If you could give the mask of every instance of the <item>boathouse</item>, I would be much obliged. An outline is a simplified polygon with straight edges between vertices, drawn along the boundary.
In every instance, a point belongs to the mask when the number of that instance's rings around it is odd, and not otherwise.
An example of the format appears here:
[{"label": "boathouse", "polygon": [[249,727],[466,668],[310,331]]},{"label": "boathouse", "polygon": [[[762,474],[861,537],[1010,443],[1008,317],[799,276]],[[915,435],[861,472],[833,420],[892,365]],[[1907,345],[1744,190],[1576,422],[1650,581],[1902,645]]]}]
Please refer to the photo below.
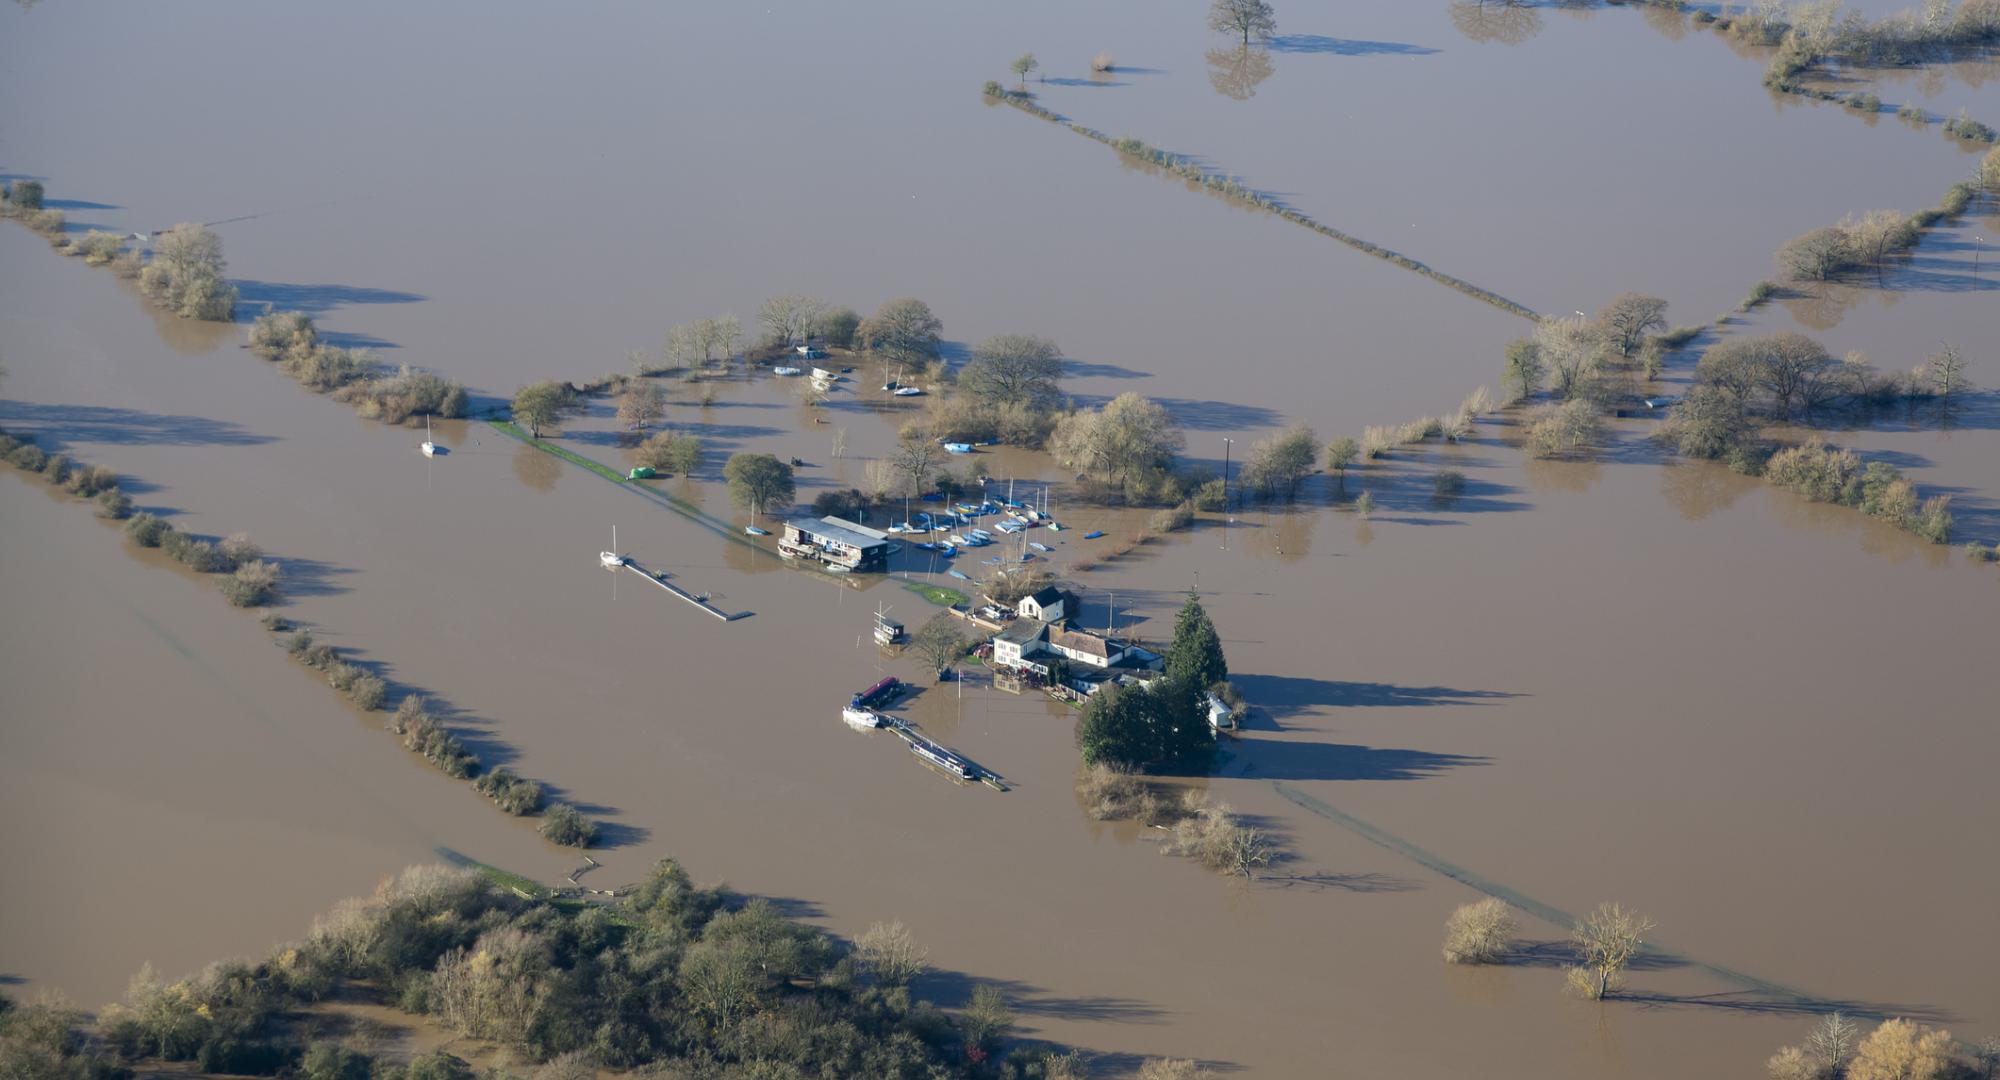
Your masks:
[{"label": "boathouse", "polygon": [[819,519],[794,519],[785,523],[779,545],[780,554],[786,557],[816,560],[837,571],[877,572],[885,569],[888,556],[893,549],[887,534],[838,517],[829,516]]},{"label": "boathouse", "polygon": [[1065,594],[1054,586],[1048,586],[1031,595],[1021,598],[1017,606],[1017,612],[1023,618],[1048,623],[1058,622],[1067,618],[1068,610]]}]

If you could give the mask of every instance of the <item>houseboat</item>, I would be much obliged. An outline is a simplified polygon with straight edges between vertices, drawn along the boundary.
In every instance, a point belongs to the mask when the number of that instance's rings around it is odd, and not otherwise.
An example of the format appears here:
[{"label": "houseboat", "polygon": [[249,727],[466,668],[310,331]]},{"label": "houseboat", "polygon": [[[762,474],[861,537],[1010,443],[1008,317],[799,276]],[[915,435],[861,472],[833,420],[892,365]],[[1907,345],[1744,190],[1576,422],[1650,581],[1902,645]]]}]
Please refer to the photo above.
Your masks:
[{"label": "houseboat", "polygon": [[912,752],[923,762],[944,771],[956,779],[967,780],[975,779],[975,773],[969,762],[943,747],[923,741],[912,740],[909,745]]}]

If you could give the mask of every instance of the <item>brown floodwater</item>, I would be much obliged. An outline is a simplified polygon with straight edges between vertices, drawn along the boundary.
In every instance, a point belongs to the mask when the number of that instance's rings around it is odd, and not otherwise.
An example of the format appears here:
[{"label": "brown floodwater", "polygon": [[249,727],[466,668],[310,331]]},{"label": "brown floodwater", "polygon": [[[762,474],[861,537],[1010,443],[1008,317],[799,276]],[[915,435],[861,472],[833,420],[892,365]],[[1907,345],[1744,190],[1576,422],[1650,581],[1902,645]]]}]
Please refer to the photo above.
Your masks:
[{"label": "brown floodwater", "polygon": [[[246,529],[289,568],[288,614],[454,707],[486,760],[547,781],[609,824],[598,885],[628,882],[663,853],[848,932],[900,917],[931,945],[938,997],[999,981],[1031,1033],[1113,1056],[1194,1055],[1263,1075],[1675,1078],[1747,1073],[1811,1022],[1781,988],[1867,1010],[1938,1016],[1969,1037],[2000,1027],[1993,926],[1991,682],[1981,669],[1995,574],[1844,509],[1810,505],[1708,466],[1666,466],[1635,441],[1593,463],[1524,463],[1489,424],[1475,442],[1354,475],[1379,501],[1371,522],[1325,506],[1321,480],[1297,509],[1244,512],[1079,573],[1089,620],[1164,638],[1181,591],[1200,581],[1256,715],[1207,789],[1281,836],[1295,858],[1248,887],[1154,853],[1150,833],[1084,821],[1073,795],[1069,715],[982,681],[924,689],[906,713],[1015,787],[958,788],[835,718],[846,693],[917,666],[865,641],[876,605],[914,626],[930,609],[890,581],[842,589],[470,422],[439,426],[447,457],[304,392],[236,346],[194,343],[110,278],[0,228],[0,332],[10,370],[0,423],[142,480],[134,497],[210,534]],[[218,221],[248,299],[316,310],[325,326],[499,394],[531,378],[613,370],[675,322],[793,288],[857,304],[919,292],[961,343],[1002,329],[1047,332],[1078,358],[1080,393],[1136,390],[1172,401],[1200,458],[1295,418],[1332,433],[1450,407],[1525,324],[1300,230],[1119,168],[1102,147],[976,99],[977,74],[1030,47],[1062,78],[1100,46],[1139,68],[1123,86],[1055,88],[1080,102],[1136,99],[1132,132],[1228,165],[1320,115],[1283,90],[1363,64],[1435,64],[1442,82],[1358,111],[1450,113],[1481,63],[1551,86],[1601,32],[1672,84],[1680,108],[1792,168],[1680,204],[1655,170],[1602,185],[1569,170],[1571,204],[1624,186],[1636,201],[1570,229],[1534,200],[1501,217],[1557,233],[1557,246],[1478,269],[1496,248],[1398,245],[1501,292],[1551,309],[1653,284],[1565,263],[1612,254],[1605,223],[1630,222],[1659,254],[1660,290],[1698,319],[1764,274],[1777,239],[1855,208],[1929,203],[1944,186],[1925,150],[1889,153],[1879,127],[1792,110],[1766,129],[1755,64],[1622,12],[1563,15],[1518,51],[1463,42],[1436,8],[1410,6],[1437,34],[1403,34],[1386,5],[1357,6],[1343,39],[1426,42],[1437,54],[1286,52],[1249,102],[1214,95],[1199,27],[1120,12],[741,11],[572,17],[524,7],[503,22],[445,8],[339,17],[242,5],[121,14],[46,5],[7,18],[0,86],[43,104],[7,120],[8,169],[47,175],[52,194],[111,204],[70,214],[144,228],[187,217]],[[10,872],[0,971],[98,1003],[144,960],[173,972],[298,933],[312,912],[441,847],[553,881],[573,863],[355,715],[200,582],[127,551],[115,531],[19,479],[2,482],[5,841]],[[1615,898],[1656,915],[1661,941],[1697,963],[1639,972],[1637,1004],[1564,1000],[1549,962],[1462,972],[1436,960],[1442,918],[1474,893],[1440,867],[1563,913]],[[875,401],[864,369],[817,416],[779,379],[729,381],[706,410],[678,386],[668,420],[712,445],[803,456],[802,493],[855,483],[904,415]],[[239,105],[228,128],[178,133],[132,71],[78,71],[73,58],[133,42],[213,56],[190,81]],[[1251,182],[1296,190],[1316,216],[1366,234],[1369,200],[1317,180],[1311,148],[1266,146]],[[594,559],[614,524],[631,555],[747,618],[723,624]],[[1133,516],[1066,506],[1052,562],[1069,566],[1134,529]],[[1940,293],[1924,324],[1985,341],[1978,293]],[[566,426],[573,448],[616,463],[618,437],[604,409]],[[1258,122],[1154,131],[1205,94]],[[695,479],[661,485],[734,522],[716,460]],[[1047,460],[1008,451],[975,458],[994,477],[1052,478]],[[1715,227],[1750,254],[1690,253],[1672,233]],[[1449,461],[1472,479],[1459,500],[1433,501],[1427,475]],[[1932,295],[1912,289],[1899,306],[1857,304],[1837,328],[1861,328]],[[1916,331],[1891,325],[1853,343],[1885,362]],[[311,57],[234,46],[284,34],[325,42]],[[1556,136],[1555,121],[1491,151],[1513,161]],[[560,65],[562,81],[520,81],[522,54]],[[1058,71],[1047,37],[1078,38],[1091,39]],[[1802,183],[1834,160],[1856,185]]]}]

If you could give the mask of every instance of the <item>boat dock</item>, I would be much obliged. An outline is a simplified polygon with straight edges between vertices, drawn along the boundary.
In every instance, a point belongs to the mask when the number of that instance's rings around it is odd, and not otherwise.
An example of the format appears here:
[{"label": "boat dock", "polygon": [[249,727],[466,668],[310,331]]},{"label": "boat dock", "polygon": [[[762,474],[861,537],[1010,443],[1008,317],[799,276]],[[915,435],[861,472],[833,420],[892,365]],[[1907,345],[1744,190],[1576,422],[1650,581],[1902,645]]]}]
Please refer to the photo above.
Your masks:
[{"label": "boat dock", "polygon": [[622,566],[661,588],[725,622],[747,615],[749,613],[729,614],[715,607],[704,598],[692,594],[665,579],[665,575],[649,571],[635,561],[627,558]]},{"label": "boat dock", "polygon": [[956,752],[923,734],[914,724],[901,718],[880,713],[884,728],[903,740],[923,764],[952,778],[955,782],[976,781],[1003,792],[1009,790],[1000,776],[973,763]]}]

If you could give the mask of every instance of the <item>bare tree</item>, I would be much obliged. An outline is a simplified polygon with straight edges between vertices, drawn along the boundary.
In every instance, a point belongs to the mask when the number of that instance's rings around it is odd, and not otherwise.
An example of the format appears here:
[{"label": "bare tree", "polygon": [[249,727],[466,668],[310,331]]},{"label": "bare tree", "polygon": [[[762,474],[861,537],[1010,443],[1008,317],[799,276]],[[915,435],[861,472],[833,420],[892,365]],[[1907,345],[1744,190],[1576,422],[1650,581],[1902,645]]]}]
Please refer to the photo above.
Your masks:
[{"label": "bare tree", "polygon": [[804,295],[782,295],[768,299],[759,311],[758,318],[766,333],[766,340],[773,344],[785,345],[809,341],[827,307],[822,301]]},{"label": "bare tree", "polygon": [[1655,925],[1651,919],[1614,903],[1604,903],[1577,924],[1572,933],[1572,942],[1576,950],[1576,965],[1567,969],[1568,984],[1584,996],[1594,1000],[1602,1000],[1614,990],[1622,973],[1644,946],[1644,937]]},{"label": "bare tree", "polygon": [[1449,9],[1451,20],[1462,35],[1474,42],[1496,42],[1508,45],[1518,45],[1534,37],[1543,28],[1540,13],[1522,0],[1452,0]]},{"label": "bare tree", "polygon": [[1024,404],[1032,408],[1048,408],[1056,403],[1062,371],[1062,356],[1056,345],[1048,339],[1031,335],[1001,334],[988,339],[973,350],[971,359],[959,377],[959,386],[988,405]]},{"label": "bare tree", "polygon": [[1601,330],[1581,317],[1543,319],[1537,326],[1535,336],[1539,357],[1551,377],[1551,389],[1558,398],[1567,399],[1588,395],[1597,376],[1605,343]]},{"label": "bare tree", "polygon": [[1796,280],[1821,281],[1830,279],[1852,265],[1856,258],[1852,239],[1846,231],[1837,227],[1821,227],[1789,241],[1780,248],[1775,258],[1780,269]]},{"label": "bare tree", "polygon": [[1541,390],[1546,373],[1546,366],[1542,359],[1539,345],[1533,339],[1518,339],[1507,345],[1503,381],[1512,402],[1526,401]]},{"label": "bare tree", "polygon": [[618,409],[618,419],[630,429],[637,431],[644,430],[663,414],[662,397],[658,387],[649,382],[640,381],[630,384],[621,396]]},{"label": "bare tree", "polygon": [[1926,379],[1942,410],[1946,412],[1951,411],[1971,386],[1965,375],[1966,361],[1958,349],[1947,343],[1938,353],[1930,357],[1924,369]]},{"label": "bare tree", "polygon": [[1299,482],[1313,470],[1317,453],[1318,439],[1310,427],[1300,424],[1283,433],[1260,440],[1250,448],[1244,472],[1244,487],[1261,491],[1267,498],[1282,495],[1288,499],[1294,497]]},{"label": "bare tree", "polygon": [[1209,27],[1216,32],[1239,35],[1241,44],[1247,46],[1253,36],[1261,40],[1270,38],[1276,29],[1274,8],[1265,0],[1214,0],[1209,13]]},{"label": "bare tree", "polygon": [[934,673],[941,674],[966,653],[967,641],[956,618],[941,610],[913,634],[908,648],[926,662]]},{"label": "bare tree", "polygon": [[887,923],[877,922],[855,940],[855,956],[862,966],[879,981],[890,986],[905,986],[927,968],[928,950],[920,946],[901,922],[897,920]]},{"label": "bare tree", "polygon": [[1829,1076],[1840,1077],[1849,1063],[1860,1029],[1858,1023],[1837,1011],[1822,1018],[1806,1038],[1804,1049]]},{"label": "bare tree", "polygon": [[897,447],[891,460],[897,472],[902,475],[908,491],[913,494],[921,494],[930,480],[945,451],[924,430],[920,430],[899,440]]},{"label": "bare tree", "polygon": [[1516,924],[1511,907],[1496,897],[1488,897],[1477,902],[1460,905],[1447,921],[1443,955],[1446,962],[1456,964],[1492,964],[1503,960],[1512,947]]},{"label": "bare tree", "polygon": [[912,297],[886,301],[857,328],[857,335],[865,348],[898,365],[919,368],[937,359],[941,349],[942,323],[925,303]]},{"label": "bare tree", "polygon": [[1668,303],[1663,299],[1627,292],[1613,299],[1597,316],[1598,323],[1604,327],[1612,346],[1616,347],[1621,357],[1629,357],[1643,342],[1647,334],[1664,331],[1668,326],[1664,315]]}]

